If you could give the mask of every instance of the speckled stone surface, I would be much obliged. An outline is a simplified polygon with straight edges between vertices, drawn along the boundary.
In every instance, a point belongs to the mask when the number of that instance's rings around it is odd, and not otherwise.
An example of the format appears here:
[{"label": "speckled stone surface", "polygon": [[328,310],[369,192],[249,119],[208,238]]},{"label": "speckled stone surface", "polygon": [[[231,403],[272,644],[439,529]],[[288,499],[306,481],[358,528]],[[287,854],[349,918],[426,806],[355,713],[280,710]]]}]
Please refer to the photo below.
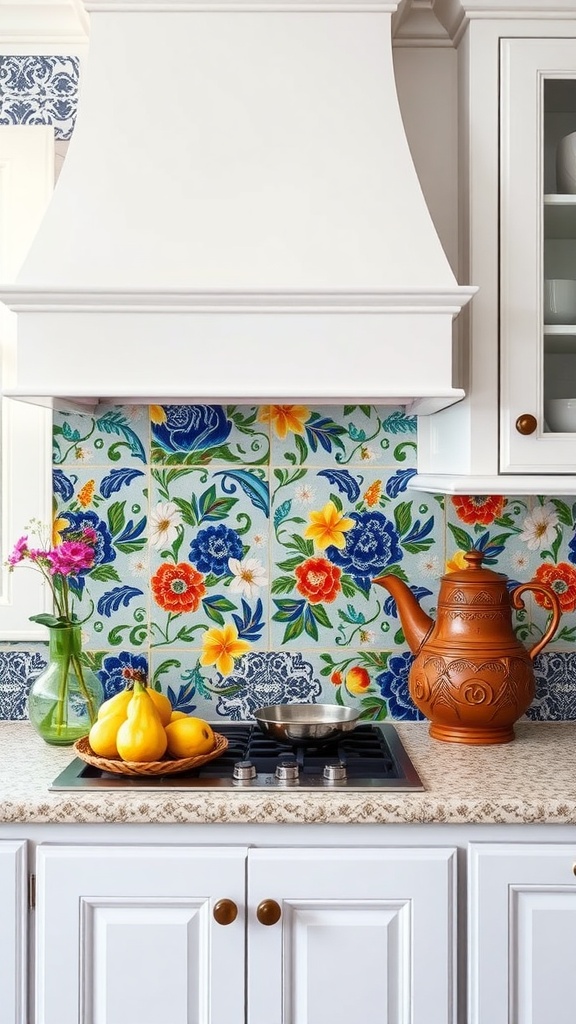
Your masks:
[{"label": "speckled stone surface", "polygon": [[429,738],[427,723],[397,723],[397,730],[421,777],[426,790],[417,793],[287,792],[144,792],[49,792],[48,786],[73,757],[72,749],[46,746],[25,722],[0,722],[0,822],[27,823],[219,823],[539,823],[576,824],[576,723],[518,723],[514,743],[489,747],[472,747],[436,741]]}]

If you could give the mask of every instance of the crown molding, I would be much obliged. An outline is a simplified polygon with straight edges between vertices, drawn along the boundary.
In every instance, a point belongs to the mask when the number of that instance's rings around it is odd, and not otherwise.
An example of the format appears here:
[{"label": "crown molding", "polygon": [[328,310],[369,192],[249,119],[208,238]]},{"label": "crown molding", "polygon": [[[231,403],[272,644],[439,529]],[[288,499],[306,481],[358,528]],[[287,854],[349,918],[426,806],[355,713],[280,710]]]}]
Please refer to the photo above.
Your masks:
[{"label": "crown molding", "polygon": [[1,284],[0,289],[0,301],[16,312],[137,312],[142,310],[168,312],[174,311],[243,313],[314,313],[379,312],[450,313],[455,316],[470,300],[477,290],[476,286],[466,286],[392,289],[375,292],[254,291],[234,292],[199,292],[182,289],[167,289],[160,291],[141,289],[128,291],[120,289],[38,289],[25,285]]},{"label": "crown molding", "polygon": [[456,46],[468,22],[475,20],[538,20],[547,21],[576,19],[576,6],[573,0],[547,0],[543,5],[542,0],[432,0],[433,12]]},{"label": "crown molding", "polygon": [[434,47],[453,47],[452,39],[445,27],[438,19],[434,10],[433,0],[402,0],[397,11],[392,20],[393,46],[398,47],[417,47],[421,46]]},{"label": "crown molding", "polygon": [[394,14],[398,6],[398,0],[85,0],[86,11],[93,13],[103,12],[108,13],[174,13],[203,11],[210,12],[283,11],[315,12],[320,11],[358,11]]}]

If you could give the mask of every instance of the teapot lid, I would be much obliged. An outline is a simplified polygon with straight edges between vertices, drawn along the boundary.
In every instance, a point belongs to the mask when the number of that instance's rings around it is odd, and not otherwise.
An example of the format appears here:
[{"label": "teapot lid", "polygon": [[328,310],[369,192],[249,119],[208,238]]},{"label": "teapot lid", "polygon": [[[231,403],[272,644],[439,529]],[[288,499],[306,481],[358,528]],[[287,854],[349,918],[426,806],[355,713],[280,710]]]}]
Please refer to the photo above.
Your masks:
[{"label": "teapot lid", "polygon": [[486,568],[482,568],[482,563],[484,559],[484,553],[477,549],[473,549],[463,555],[467,564],[466,568],[445,574],[441,579],[454,583],[462,582],[468,584],[486,584],[505,583],[507,578],[505,575]]}]

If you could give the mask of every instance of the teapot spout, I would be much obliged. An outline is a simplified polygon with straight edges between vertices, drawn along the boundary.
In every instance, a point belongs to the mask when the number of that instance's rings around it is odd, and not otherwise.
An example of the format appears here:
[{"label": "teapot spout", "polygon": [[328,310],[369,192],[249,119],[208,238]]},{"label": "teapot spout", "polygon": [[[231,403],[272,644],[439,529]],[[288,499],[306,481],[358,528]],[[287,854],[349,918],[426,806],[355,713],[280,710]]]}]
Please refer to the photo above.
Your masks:
[{"label": "teapot spout", "polygon": [[410,649],[413,654],[417,653],[434,625],[434,620],[424,612],[416,598],[406,583],[393,574],[386,574],[372,580],[372,582],[385,588],[395,600],[403,631]]}]

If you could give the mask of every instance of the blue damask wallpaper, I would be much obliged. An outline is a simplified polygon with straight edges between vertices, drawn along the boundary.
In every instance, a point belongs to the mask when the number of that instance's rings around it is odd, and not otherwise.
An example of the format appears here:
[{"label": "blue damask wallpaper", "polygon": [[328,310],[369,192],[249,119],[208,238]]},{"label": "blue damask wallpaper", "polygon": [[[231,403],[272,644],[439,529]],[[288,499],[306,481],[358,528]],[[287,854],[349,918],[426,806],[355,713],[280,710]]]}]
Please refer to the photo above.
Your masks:
[{"label": "blue damask wallpaper", "polygon": [[[416,421],[389,406],[187,406],[109,407],[96,416],[55,413],[53,435],[54,544],[78,527],[90,527],[97,539],[95,564],[78,574],[74,594],[87,658],[110,696],[136,674],[145,673],[170,696],[174,707],[212,719],[246,719],[258,706],[279,701],[326,701],[358,706],[364,719],[416,719],[419,715],[408,696],[407,677],[411,659],[393,600],[371,580],[385,569],[405,579],[427,612],[434,616],[440,575],[463,564],[464,553],[474,547],[483,550],[486,563],[519,583],[535,577],[556,589],[564,614],[556,639],[536,660],[537,695],[528,715],[535,719],[576,719],[576,502],[561,497],[449,496],[422,494],[409,489],[416,467]],[[0,123],[53,123],[60,139],[71,136],[77,102],[78,66],[74,59],[58,57],[0,57]],[[46,645],[4,644],[0,652],[0,719],[25,718],[27,689],[45,663]],[[529,646],[538,641],[548,622],[549,611],[535,600],[514,619],[519,637]]]},{"label": "blue damask wallpaper", "polygon": [[40,57],[32,56],[0,55],[0,124],[40,124],[53,125],[56,139],[67,140],[72,136],[78,100],[79,64],[77,58],[56,56]]}]

